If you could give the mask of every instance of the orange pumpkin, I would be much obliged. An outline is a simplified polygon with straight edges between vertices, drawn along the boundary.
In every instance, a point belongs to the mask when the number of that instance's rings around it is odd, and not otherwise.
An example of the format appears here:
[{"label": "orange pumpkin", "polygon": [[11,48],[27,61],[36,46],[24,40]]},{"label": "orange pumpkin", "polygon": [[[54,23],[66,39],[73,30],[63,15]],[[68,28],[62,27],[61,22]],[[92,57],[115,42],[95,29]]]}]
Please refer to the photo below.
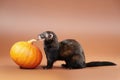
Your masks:
[{"label": "orange pumpkin", "polygon": [[14,62],[20,66],[22,68],[36,68],[41,62],[42,58],[42,54],[38,47],[34,45],[33,46],[33,41],[37,41],[34,39],[33,39],[29,41],[20,41],[15,43],[10,50],[10,55]]}]

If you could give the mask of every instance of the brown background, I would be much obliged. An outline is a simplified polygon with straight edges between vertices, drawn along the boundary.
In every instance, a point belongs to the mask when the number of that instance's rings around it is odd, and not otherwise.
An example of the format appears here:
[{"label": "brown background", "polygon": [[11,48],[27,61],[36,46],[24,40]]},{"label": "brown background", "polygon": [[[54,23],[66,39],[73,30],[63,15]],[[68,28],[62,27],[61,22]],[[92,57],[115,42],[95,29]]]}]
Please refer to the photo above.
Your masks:
[{"label": "brown background", "polygon": [[[0,79],[7,80],[27,80],[25,79],[34,80],[120,80],[120,26],[120,1],[118,0],[0,0],[0,62],[1,60],[0,67]],[[25,70],[19,69],[17,65],[10,59],[9,55],[9,51],[11,47],[15,42],[23,40],[28,40],[34,38],[36,38],[38,34],[46,30],[50,30],[53,31],[58,35],[59,41],[69,38],[73,38],[80,42],[84,49],[86,57],[86,62],[93,61],[110,61],[114,62],[118,64],[117,66],[101,67],[88,68],[75,70],[71,70],[61,69],[60,64],[65,62],[59,62],[59,61],[54,64],[54,68],[50,70],[44,70],[40,67],[46,64],[46,60],[43,49],[43,42],[37,42],[36,45],[39,46],[43,54],[43,59],[41,64],[37,69],[29,70]]]}]

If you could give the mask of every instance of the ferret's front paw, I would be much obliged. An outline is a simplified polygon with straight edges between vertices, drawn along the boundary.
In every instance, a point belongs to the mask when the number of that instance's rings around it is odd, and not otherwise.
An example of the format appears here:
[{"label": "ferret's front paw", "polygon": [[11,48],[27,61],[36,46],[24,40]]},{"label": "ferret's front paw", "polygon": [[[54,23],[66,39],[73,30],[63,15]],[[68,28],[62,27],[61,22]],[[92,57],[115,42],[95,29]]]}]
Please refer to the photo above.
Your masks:
[{"label": "ferret's front paw", "polygon": [[52,67],[47,66],[43,66],[43,69],[51,69]]}]

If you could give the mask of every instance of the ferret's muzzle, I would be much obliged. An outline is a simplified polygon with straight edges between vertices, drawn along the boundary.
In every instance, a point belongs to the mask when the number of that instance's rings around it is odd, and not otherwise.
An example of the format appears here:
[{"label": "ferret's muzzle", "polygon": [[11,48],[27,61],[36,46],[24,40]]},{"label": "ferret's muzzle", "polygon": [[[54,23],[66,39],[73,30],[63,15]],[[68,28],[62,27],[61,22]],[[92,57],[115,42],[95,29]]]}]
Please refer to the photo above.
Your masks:
[{"label": "ferret's muzzle", "polygon": [[38,36],[38,40],[46,39],[45,38],[45,36],[43,34],[39,34]]}]

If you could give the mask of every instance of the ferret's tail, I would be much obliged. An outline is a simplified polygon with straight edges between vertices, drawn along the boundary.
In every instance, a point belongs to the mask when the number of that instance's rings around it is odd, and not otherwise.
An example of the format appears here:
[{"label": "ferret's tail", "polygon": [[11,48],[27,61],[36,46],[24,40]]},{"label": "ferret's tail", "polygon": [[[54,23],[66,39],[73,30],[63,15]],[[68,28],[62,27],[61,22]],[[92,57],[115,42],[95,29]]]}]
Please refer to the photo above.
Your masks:
[{"label": "ferret's tail", "polygon": [[92,61],[94,62],[90,62],[86,63],[86,67],[91,67],[104,66],[115,66],[116,64],[112,62],[106,61]]}]

